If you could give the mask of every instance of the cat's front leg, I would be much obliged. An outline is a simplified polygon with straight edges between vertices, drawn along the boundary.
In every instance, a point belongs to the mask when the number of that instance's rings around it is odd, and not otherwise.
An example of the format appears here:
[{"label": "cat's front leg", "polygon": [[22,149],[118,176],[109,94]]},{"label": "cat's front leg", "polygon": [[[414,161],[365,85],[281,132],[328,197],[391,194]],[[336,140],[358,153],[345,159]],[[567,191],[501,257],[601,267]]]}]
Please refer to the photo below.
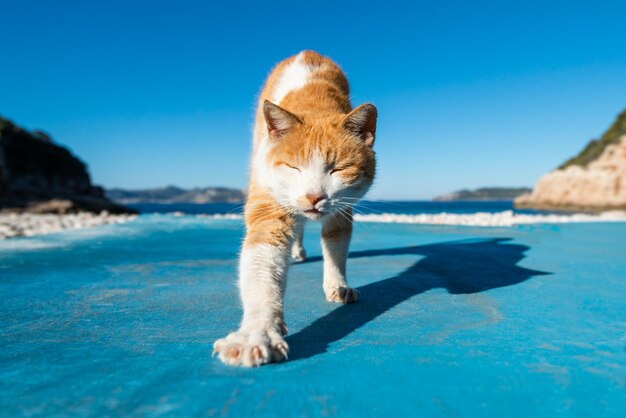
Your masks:
[{"label": "cat's front leg", "polygon": [[352,216],[351,211],[345,210],[341,213],[331,215],[324,219],[322,225],[322,249],[324,262],[323,273],[323,289],[327,300],[331,302],[348,303],[353,303],[358,300],[359,294],[357,290],[349,287],[346,278],[346,265],[348,250],[352,232]]},{"label": "cat's front leg", "polygon": [[214,351],[225,364],[252,367],[282,360],[287,358],[289,348],[283,337],[287,332],[283,314],[283,300],[290,255],[291,232],[286,230],[287,226],[278,221],[267,223],[248,232],[242,251],[240,262],[240,293],[244,311],[240,329],[215,342]]}]

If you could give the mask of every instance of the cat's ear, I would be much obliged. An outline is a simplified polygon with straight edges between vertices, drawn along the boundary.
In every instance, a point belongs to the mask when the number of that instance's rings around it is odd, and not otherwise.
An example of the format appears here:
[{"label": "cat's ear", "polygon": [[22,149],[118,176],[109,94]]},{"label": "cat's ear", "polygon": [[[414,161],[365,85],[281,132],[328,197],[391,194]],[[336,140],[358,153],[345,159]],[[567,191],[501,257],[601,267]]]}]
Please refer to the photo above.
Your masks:
[{"label": "cat's ear", "polygon": [[271,138],[279,138],[286,134],[293,127],[301,123],[300,119],[295,115],[274,104],[267,100],[265,100],[263,104],[263,111],[269,134]]},{"label": "cat's ear", "polygon": [[377,110],[375,106],[369,103],[367,104],[362,104],[350,112],[344,119],[344,127],[350,131],[358,135],[368,147],[372,147],[374,143],[376,130],[377,116]]}]

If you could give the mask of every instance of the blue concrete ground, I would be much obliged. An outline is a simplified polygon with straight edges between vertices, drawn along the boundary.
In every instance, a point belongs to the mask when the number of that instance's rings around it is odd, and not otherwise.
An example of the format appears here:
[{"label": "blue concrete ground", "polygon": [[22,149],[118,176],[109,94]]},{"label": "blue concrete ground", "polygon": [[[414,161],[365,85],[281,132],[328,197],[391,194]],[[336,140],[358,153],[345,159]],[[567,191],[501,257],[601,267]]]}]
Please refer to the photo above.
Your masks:
[{"label": "blue concrete ground", "polygon": [[393,224],[362,224],[357,226],[349,262],[349,279],[362,292],[359,304],[343,306],[325,303],[321,287],[321,265],[315,225],[310,226],[306,240],[311,260],[292,267],[286,301],[286,317],[290,330],[290,361],[257,369],[229,368],[210,356],[212,342],[235,328],[241,314],[235,283],[237,253],[243,230],[239,221],[147,216],[133,223],[32,238],[0,241],[0,414],[5,416],[106,415],[175,416],[364,417],[369,416],[494,417],[626,416],[626,224],[535,225],[512,228],[443,227]]}]

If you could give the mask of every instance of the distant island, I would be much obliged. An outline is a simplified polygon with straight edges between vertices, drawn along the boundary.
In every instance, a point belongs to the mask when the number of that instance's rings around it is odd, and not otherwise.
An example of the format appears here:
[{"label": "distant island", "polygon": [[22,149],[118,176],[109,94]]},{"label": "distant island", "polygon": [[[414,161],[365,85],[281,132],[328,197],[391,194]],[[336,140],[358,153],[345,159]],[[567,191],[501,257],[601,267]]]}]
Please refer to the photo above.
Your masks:
[{"label": "distant island", "polygon": [[117,188],[106,190],[106,196],[110,199],[120,204],[142,204],[146,203],[167,204],[195,203],[197,204],[222,202],[233,203],[237,203],[245,200],[245,195],[241,190],[221,187],[210,187],[187,189],[174,186],[166,186],[168,187],[136,190],[129,190]]},{"label": "distant island", "polygon": [[556,169],[540,178],[532,192],[522,195],[515,200],[515,206],[519,208],[531,208],[551,210],[599,210],[626,209],[626,110],[619,115],[611,126],[599,139],[590,141],[586,147],[577,155],[568,160]]},{"label": "distant island", "polygon": [[507,187],[485,187],[472,190],[466,189],[461,190],[448,194],[435,197],[432,201],[481,201],[492,200],[511,201],[523,194],[531,191],[532,189],[524,187],[513,188]]}]

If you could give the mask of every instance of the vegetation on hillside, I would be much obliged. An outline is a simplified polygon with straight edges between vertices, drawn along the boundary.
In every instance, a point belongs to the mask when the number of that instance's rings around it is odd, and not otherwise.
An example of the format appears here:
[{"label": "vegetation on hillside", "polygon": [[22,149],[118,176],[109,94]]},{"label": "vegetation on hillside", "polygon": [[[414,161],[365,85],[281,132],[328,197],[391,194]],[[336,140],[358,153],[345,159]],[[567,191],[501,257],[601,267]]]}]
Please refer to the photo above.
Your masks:
[{"label": "vegetation on hillside", "polygon": [[576,156],[571,158],[557,168],[564,169],[572,165],[586,166],[599,157],[607,146],[611,144],[617,143],[619,139],[622,135],[626,135],[626,110],[624,110],[617,118],[610,128],[604,133],[600,139],[595,139],[589,142],[585,148]]}]

